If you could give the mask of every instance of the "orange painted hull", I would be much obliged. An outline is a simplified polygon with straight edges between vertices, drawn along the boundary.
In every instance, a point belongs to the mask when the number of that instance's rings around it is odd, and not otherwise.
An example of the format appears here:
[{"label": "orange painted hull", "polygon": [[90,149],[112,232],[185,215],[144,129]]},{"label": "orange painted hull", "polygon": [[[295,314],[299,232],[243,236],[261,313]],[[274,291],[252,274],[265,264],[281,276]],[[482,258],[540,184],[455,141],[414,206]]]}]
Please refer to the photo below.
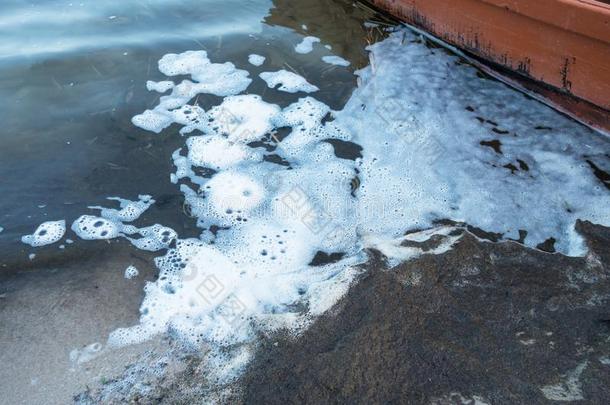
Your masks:
[{"label": "orange painted hull", "polygon": [[397,17],[486,62],[514,85],[540,94],[550,104],[597,129],[610,133],[610,3],[591,0],[372,0],[373,4]]}]

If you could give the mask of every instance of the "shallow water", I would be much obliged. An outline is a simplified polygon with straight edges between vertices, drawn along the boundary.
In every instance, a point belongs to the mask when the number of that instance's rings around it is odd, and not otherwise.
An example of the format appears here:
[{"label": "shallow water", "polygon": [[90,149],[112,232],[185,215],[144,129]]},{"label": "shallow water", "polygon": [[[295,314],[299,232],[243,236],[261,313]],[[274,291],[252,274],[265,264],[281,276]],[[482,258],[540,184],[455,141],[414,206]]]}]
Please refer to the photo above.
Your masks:
[{"label": "shallow water", "polygon": [[[367,63],[364,49],[369,31],[361,25],[366,13],[345,1],[307,1],[300,2],[236,1],[153,1],[69,2],[51,1],[29,2],[11,1],[0,4],[0,34],[3,38],[0,56],[0,95],[5,102],[0,112],[3,125],[0,131],[0,225],[5,229],[0,235],[0,263],[7,270],[26,259],[32,250],[20,243],[20,237],[31,232],[43,221],[65,218],[69,223],[93,205],[103,205],[107,196],[134,198],[143,193],[153,195],[158,202],[147,215],[175,229],[183,236],[197,236],[192,220],[181,213],[182,196],[167,179],[172,169],[171,152],[183,144],[183,138],[169,134],[160,137],[141,130],[131,123],[132,116],[155,104],[160,96],[145,89],[145,80],[160,80],[163,76],[156,68],[156,61],[165,53],[206,48],[212,60],[229,61],[256,72],[247,62],[247,55],[258,51],[269,55],[267,68],[294,67],[315,81],[324,83],[316,97],[335,108],[341,108],[355,85],[355,77],[348,72]],[[333,46],[333,52],[353,62],[349,70],[333,68],[320,61],[320,55],[333,54],[323,48],[307,55],[295,55],[291,48],[300,41],[301,34],[324,36],[325,43]],[[267,101],[285,105],[297,98],[289,94],[267,94]],[[37,250],[37,255],[58,254],[56,245]],[[214,96],[202,96],[198,102],[204,107],[216,101]],[[267,93],[263,85],[248,88],[251,93]],[[308,23],[308,32],[301,27]]]},{"label": "shallow water", "polygon": [[[107,196],[136,199],[138,194],[151,194],[157,202],[136,223],[144,226],[159,222],[176,230],[182,238],[199,235],[194,220],[183,207],[183,196],[168,178],[174,168],[170,153],[185,143],[174,126],[159,136],[134,127],[130,118],[155,104],[160,96],[146,90],[145,81],[163,79],[155,65],[165,53],[205,48],[213,61],[230,61],[256,75],[262,70],[247,64],[248,53],[266,54],[266,70],[291,67],[321,85],[315,97],[334,108],[342,108],[357,83],[353,71],[369,62],[364,47],[381,35],[362,23],[375,15],[346,1],[158,1],[7,1],[0,5],[0,96],[4,101],[0,110],[0,239],[0,302],[2,359],[5,366],[0,377],[0,389],[13,402],[63,402],[78,383],[74,373],[70,373],[69,350],[105,339],[113,328],[136,324],[144,280],[155,280],[154,254],[138,251],[123,241],[80,241],[69,229],[61,242],[35,249],[19,241],[44,221],[64,219],[69,224],[93,205],[108,205]],[[308,55],[294,54],[293,47],[306,35],[316,35],[333,48],[332,52],[320,46]],[[351,67],[338,69],[319,60],[325,55],[338,55],[350,61]],[[283,106],[298,99],[296,95],[269,92],[265,99]],[[139,266],[141,277],[133,281],[124,280],[121,273],[130,263]],[[205,108],[219,101],[217,97],[201,95],[198,103]],[[268,93],[263,82],[251,85],[249,92],[261,94]],[[11,353],[24,353],[18,359]]]}]

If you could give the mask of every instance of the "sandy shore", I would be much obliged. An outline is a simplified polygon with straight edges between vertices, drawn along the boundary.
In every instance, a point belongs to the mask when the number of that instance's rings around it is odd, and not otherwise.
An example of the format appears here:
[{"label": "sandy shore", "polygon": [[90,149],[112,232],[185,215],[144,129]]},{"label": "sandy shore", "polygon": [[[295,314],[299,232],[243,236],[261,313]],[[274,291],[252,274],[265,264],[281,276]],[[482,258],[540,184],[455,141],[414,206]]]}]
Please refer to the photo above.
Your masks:
[{"label": "sandy shore", "polygon": [[[586,237],[591,252],[584,258],[574,258],[527,248],[515,242],[495,243],[479,239],[467,231],[452,250],[440,255],[427,255],[389,269],[379,255],[367,265],[362,277],[339,303],[296,339],[281,333],[262,339],[255,357],[240,380],[223,387],[210,385],[205,374],[205,365],[194,355],[185,355],[162,373],[154,375],[139,363],[139,377],[147,381],[146,388],[126,382],[125,375],[137,375],[138,365],[100,390],[92,390],[80,396],[81,403],[133,401],[137,403],[188,403],[212,398],[223,402],[252,403],[489,403],[547,403],[551,400],[581,400],[602,404],[610,393],[610,301],[610,229],[579,221],[576,229]],[[160,361],[146,358],[148,366]],[[427,242],[432,249],[438,241]]]},{"label": "sandy shore", "polygon": [[[132,325],[139,320],[139,308],[143,295],[144,281],[156,278],[156,270],[152,264],[150,253],[134,250],[124,240],[91,244],[77,244],[66,247],[67,254],[63,255],[40,253],[34,260],[5,270],[1,277],[0,320],[0,362],[4,365],[0,370],[0,390],[4,403],[19,404],[62,404],[70,402],[74,394],[121,373],[126,365],[137,360],[140,353],[157,342],[106,353],[103,348],[109,333],[118,327]],[[85,362],[82,349],[97,342],[102,345],[102,349],[89,355],[92,361]],[[124,269],[131,264],[137,266],[141,275],[131,280],[124,279]]]}]

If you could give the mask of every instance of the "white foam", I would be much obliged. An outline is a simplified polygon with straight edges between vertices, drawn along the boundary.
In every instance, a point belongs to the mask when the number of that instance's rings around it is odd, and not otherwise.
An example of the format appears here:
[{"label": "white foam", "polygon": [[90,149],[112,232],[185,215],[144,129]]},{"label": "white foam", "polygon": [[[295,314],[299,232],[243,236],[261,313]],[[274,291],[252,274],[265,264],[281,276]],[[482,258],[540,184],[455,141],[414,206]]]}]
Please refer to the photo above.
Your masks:
[{"label": "white foam", "polygon": [[[428,229],[397,238],[392,239],[376,234],[367,234],[363,235],[363,239],[364,243],[367,247],[375,249],[385,255],[390,261],[390,265],[396,265],[404,261],[411,260],[418,257],[424,253],[429,254],[440,254],[450,250],[457,241],[462,238],[462,232],[452,236],[448,236],[450,232],[457,228],[446,226],[440,226],[440,227]],[[437,246],[432,249],[424,250],[420,247],[416,246],[405,246],[403,241],[411,241],[424,242],[437,235],[445,236],[444,240]]]},{"label": "white foam", "polygon": [[59,220],[57,221],[48,221],[39,225],[32,235],[24,235],[21,239],[22,242],[33,247],[38,247],[52,244],[60,240],[64,236],[66,229],[66,225],[65,220]]},{"label": "white foam", "polygon": [[308,37],[304,37],[302,41],[298,44],[294,48],[297,53],[304,54],[310,53],[313,49],[313,44],[321,41],[320,40],[320,39],[316,37],[312,36],[306,36]]},{"label": "white foam", "polygon": [[323,56],[322,59],[324,62],[329,64],[341,66],[349,66],[350,62],[338,56],[334,55],[330,55],[326,56]]},{"label": "white foam", "polygon": [[[365,231],[379,234],[390,233],[397,237],[408,228],[431,227],[435,219],[450,218],[492,232],[502,233],[506,238],[519,239],[519,229],[528,231],[525,244],[535,246],[552,237],[556,239],[555,249],[568,255],[584,254],[582,240],[573,229],[577,218],[610,225],[609,196],[582,156],[603,162],[602,151],[608,150],[608,140],[496,81],[479,78],[474,68],[458,64],[458,58],[414,42],[404,43],[403,36],[413,36],[409,31],[402,31],[371,47],[373,65],[358,72],[361,84],[335,120],[353,133],[353,140],[362,146],[364,157],[359,165],[361,182],[358,192],[360,211],[369,212],[383,202],[383,211],[376,220],[363,224]],[[480,143],[494,140],[501,142],[501,154]]]},{"label": "white foam", "polygon": [[89,209],[96,209],[100,210],[100,216],[111,221],[127,222],[131,222],[139,218],[149,207],[155,203],[155,202],[150,195],[138,195],[139,201],[133,201],[116,197],[107,197],[108,200],[119,202],[120,210],[98,206],[90,206]]},{"label": "white foam", "polygon": [[231,62],[219,63],[213,63],[209,60],[205,51],[189,51],[179,54],[166,54],[159,62],[159,71],[169,76],[188,75],[198,84],[197,89],[198,93],[205,93],[212,94],[223,97],[242,92],[249,86],[252,81],[248,76],[248,72],[245,70],[237,69]]},{"label": "white foam", "polygon": [[156,224],[151,226],[137,229],[133,229],[133,231],[126,231],[123,227],[123,232],[128,233],[131,235],[139,234],[141,238],[126,237],[136,248],[149,251],[157,251],[168,248],[177,236],[176,232],[173,229]]},{"label": "white foam", "polygon": [[252,177],[236,172],[232,172],[224,171],[215,176],[206,184],[205,188],[211,205],[212,211],[217,218],[230,220],[232,222],[247,219],[251,211],[256,208],[263,200],[265,196],[265,191],[262,185]]},{"label": "white foam", "polygon": [[270,132],[273,127],[271,120],[280,110],[278,106],[264,102],[260,96],[256,95],[242,95],[226,97],[221,105],[211,108],[208,113],[210,117],[211,121],[208,127],[203,129],[204,133],[214,134],[227,137],[229,141],[234,142],[248,143],[261,138],[266,134]]},{"label": "white foam", "polygon": [[109,208],[91,205],[90,209],[99,209],[101,216],[83,215],[73,222],[71,229],[81,238],[87,240],[104,240],[123,237],[130,241],[138,249],[150,251],[157,251],[168,248],[177,236],[176,232],[172,229],[159,224],[155,224],[151,226],[140,228],[125,223],[137,220],[155,201],[148,195],[139,195],[139,201],[134,201],[116,197],[109,197],[108,200],[119,201],[120,209]]},{"label": "white foam", "polygon": [[174,88],[175,84],[171,81],[161,81],[157,82],[151,81],[147,81],[146,86],[148,91],[155,91],[160,93],[164,93]]},{"label": "white foam", "polygon": [[142,128],[142,129],[159,133],[164,129],[168,127],[172,122],[171,116],[168,114],[164,114],[160,112],[151,110],[146,110],[142,114],[132,117],[132,123],[136,126]]},{"label": "white foam", "polygon": [[[258,332],[282,327],[297,331],[339,299],[359,272],[354,266],[366,260],[365,247],[375,247],[392,259],[403,260],[422,254],[422,249],[402,246],[404,241],[422,242],[434,235],[444,236],[443,242],[428,253],[443,253],[457,241],[448,227],[438,227],[436,221],[446,219],[461,222],[516,239],[521,229],[528,232],[524,242],[532,247],[553,236],[560,253],[581,254],[583,246],[573,227],[577,217],[610,226],[609,196],[582,156],[603,163],[610,141],[494,81],[477,78],[476,71],[448,54],[407,39],[412,33],[403,30],[371,48],[373,63],[359,72],[359,85],[342,111],[335,111],[311,97],[305,97],[282,109],[254,95],[227,96],[220,105],[195,114],[206,119],[196,122],[178,114],[171,115],[171,122],[203,133],[188,139],[186,156],[179,149],[172,154],[176,169],[171,181],[179,184],[187,207],[202,231],[200,239],[176,239],[176,245],[156,261],[160,271],[157,282],[146,284],[139,325],[114,331],[109,340],[114,346],[138,342],[168,330],[190,342],[210,341],[227,346],[251,341]],[[289,132],[281,141],[273,139],[276,154],[290,164],[290,168],[266,161],[248,143],[266,138],[281,127]],[[353,141],[362,147],[361,157],[354,160],[338,158],[329,140]],[[340,261],[322,266],[309,265],[318,252],[345,254]],[[190,55],[178,68],[191,72],[204,56]],[[209,178],[195,174],[197,166],[218,170]],[[501,154],[481,141],[501,140]],[[429,229],[419,233],[404,234],[412,229]],[[119,231],[134,235],[136,228]],[[168,100],[160,100],[166,109]]]},{"label": "white foam", "polygon": [[70,359],[73,363],[80,364],[85,363],[92,360],[97,357],[101,354],[103,349],[103,345],[99,342],[95,342],[81,349],[73,349],[69,355]]},{"label": "white foam", "polygon": [[224,96],[237,94],[245,90],[252,81],[248,76],[248,72],[237,68],[231,63],[213,63],[209,60],[205,51],[188,51],[180,54],[167,54],[159,62],[159,70],[169,76],[190,75],[193,81],[185,80],[176,85],[169,81],[153,82],[147,82],[147,89],[157,91],[165,91],[172,89],[171,95],[161,96],[159,105],[152,110],[147,110],[132,118],[132,123],[141,128],[152,132],[159,133],[173,122],[185,125],[185,131],[189,132],[205,121],[205,112],[196,106],[185,106],[191,99],[202,93]]},{"label": "white foam", "polygon": [[255,152],[250,148],[241,143],[235,143],[222,136],[216,135],[210,136],[202,136],[192,137],[187,140],[188,151],[188,159],[191,165],[196,166],[207,167],[218,170],[227,168],[245,161],[260,161],[262,158],[261,154]]},{"label": "white foam", "polygon": [[585,399],[583,395],[582,386],[582,382],[580,381],[581,375],[588,365],[588,361],[584,361],[578,365],[575,369],[569,371],[563,376],[562,380],[557,384],[548,385],[540,388],[544,396],[548,399],[554,401],[568,401],[566,402],[579,401]]},{"label": "white foam", "polygon": [[295,93],[299,91],[307,92],[308,93],[318,91],[318,87],[311,84],[303,77],[295,73],[283,69],[275,72],[263,72],[259,75],[267,84],[269,88],[274,88],[280,84],[279,90],[291,93]]},{"label": "white foam", "polygon": [[74,221],[71,228],[81,239],[88,240],[99,240],[112,239],[117,237],[121,234],[122,228],[122,224],[100,217],[88,215],[83,215]]},{"label": "white foam", "polygon": [[132,279],[138,276],[139,275],[139,271],[138,270],[135,266],[131,265],[125,269],[124,276],[124,278],[128,279]]},{"label": "white foam", "polygon": [[219,63],[212,63],[207,57],[206,51],[189,51],[179,54],[166,54],[159,62],[159,70],[163,73],[169,76],[186,75],[190,75],[193,80],[199,84],[197,88],[198,93],[204,93],[213,94],[219,96],[226,96],[236,94],[246,89],[251,82],[247,71],[238,69],[231,62]]},{"label": "white foam", "polygon": [[265,62],[266,58],[263,56],[255,54],[250,54],[248,57],[248,59],[249,63],[255,66],[260,66]]}]

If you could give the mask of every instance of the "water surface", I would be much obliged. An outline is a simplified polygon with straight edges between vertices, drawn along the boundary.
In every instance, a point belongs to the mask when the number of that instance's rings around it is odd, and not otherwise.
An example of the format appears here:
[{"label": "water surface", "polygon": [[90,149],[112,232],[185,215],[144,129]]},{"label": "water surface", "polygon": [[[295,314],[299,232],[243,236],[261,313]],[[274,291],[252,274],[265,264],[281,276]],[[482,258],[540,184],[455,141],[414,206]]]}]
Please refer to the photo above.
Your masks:
[{"label": "water surface", "polygon": [[[194,219],[183,209],[184,199],[178,188],[168,180],[174,169],[170,154],[185,143],[173,126],[159,136],[133,126],[131,117],[155,105],[160,95],[145,90],[146,80],[163,80],[156,63],[164,54],[204,48],[213,62],[231,61],[254,77],[262,70],[247,63],[250,52],[268,56],[265,70],[294,69],[321,87],[315,97],[336,109],[342,108],[357,83],[352,71],[367,64],[366,47],[380,32],[364,27],[365,20],[376,17],[366,9],[342,0],[275,1],[197,0],[24,1],[8,0],[0,3],[0,122],[0,228],[0,306],[0,360],[4,365],[0,374],[0,389],[11,403],[64,403],[87,383],[105,377],[99,368],[74,370],[69,358],[70,351],[105,339],[114,328],[136,324],[145,280],[155,280],[154,254],[136,250],[125,241],[81,241],[69,229],[61,242],[35,249],[20,242],[21,236],[31,233],[43,221],[65,219],[69,226],[81,214],[96,214],[87,206],[110,205],[106,198],[113,195],[136,200],[138,194],[151,194],[157,202],[135,224],[141,227],[159,222],[176,230],[182,238],[199,235]],[[262,94],[266,101],[286,106],[299,96],[268,91],[262,80],[249,87],[248,92]],[[318,45],[311,54],[299,55],[292,49],[306,35],[316,35],[333,50]],[[351,61],[350,68],[338,68],[322,62],[320,57],[335,54]],[[124,279],[121,272],[131,264],[138,266],[142,276],[130,281]],[[200,96],[197,103],[206,109],[220,100],[216,96]]]}]

